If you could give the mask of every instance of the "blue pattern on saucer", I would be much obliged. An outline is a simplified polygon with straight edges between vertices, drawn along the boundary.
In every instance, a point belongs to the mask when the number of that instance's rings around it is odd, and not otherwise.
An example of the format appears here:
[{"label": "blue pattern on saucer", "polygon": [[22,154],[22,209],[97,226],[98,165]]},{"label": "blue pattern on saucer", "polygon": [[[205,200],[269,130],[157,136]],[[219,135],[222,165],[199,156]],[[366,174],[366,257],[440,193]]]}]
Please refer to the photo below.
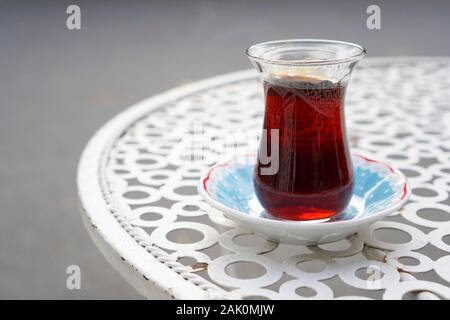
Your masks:
[{"label": "blue pattern on saucer", "polygon": [[[320,222],[329,222],[351,220],[372,215],[393,206],[405,197],[407,186],[404,176],[384,163],[368,159],[359,155],[352,155],[355,178],[353,196],[349,205],[344,211],[333,217]],[[203,182],[203,186],[211,198],[222,205],[242,213],[264,218],[277,219],[264,211],[255,194],[253,183],[253,173],[255,160],[255,156],[247,156],[213,167]]]}]

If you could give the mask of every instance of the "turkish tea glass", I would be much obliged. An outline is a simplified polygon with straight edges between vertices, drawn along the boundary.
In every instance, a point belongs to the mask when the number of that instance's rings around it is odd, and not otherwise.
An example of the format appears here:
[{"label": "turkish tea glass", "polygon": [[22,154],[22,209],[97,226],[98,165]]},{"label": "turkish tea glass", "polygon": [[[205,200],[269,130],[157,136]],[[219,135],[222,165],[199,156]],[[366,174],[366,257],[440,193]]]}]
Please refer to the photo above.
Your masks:
[{"label": "turkish tea glass", "polygon": [[259,74],[262,81],[265,95],[265,110],[263,127],[254,175],[255,192],[261,204],[267,212],[279,218],[293,220],[316,220],[329,218],[344,210],[352,197],[354,176],[346,133],[344,109],[344,99],[346,90],[353,67],[365,54],[365,49],[356,44],[339,41],[310,39],[300,39],[267,42],[254,45],[247,49],[247,54]]}]

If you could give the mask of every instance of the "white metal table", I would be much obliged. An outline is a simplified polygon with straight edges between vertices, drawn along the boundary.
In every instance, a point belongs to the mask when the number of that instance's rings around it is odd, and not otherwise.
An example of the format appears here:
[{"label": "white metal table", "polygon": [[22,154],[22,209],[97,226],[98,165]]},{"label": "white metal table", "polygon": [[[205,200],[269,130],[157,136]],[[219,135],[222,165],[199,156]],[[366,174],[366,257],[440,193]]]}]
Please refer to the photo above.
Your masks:
[{"label": "white metal table", "polygon": [[[212,78],[172,90],[144,101],[126,110],[105,124],[90,141],[83,153],[78,169],[78,185],[84,223],[98,248],[127,281],[147,298],[212,299],[266,298],[273,299],[349,299],[353,298],[392,299],[408,298],[429,299],[450,299],[450,58],[396,58],[392,59],[368,59],[360,64],[354,73],[347,96],[347,125],[352,148],[362,150],[395,165],[407,175],[413,190],[412,198],[403,209],[346,240],[317,247],[295,246],[267,241],[238,226],[201,200],[196,190],[199,176],[207,167],[229,155],[226,151],[245,152],[256,149],[256,139],[237,141],[236,137],[241,130],[260,132],[263,109],[263,95],[256,74],[249,70]],[[206,142],[199,151],[195,140],[199,131]]]}]

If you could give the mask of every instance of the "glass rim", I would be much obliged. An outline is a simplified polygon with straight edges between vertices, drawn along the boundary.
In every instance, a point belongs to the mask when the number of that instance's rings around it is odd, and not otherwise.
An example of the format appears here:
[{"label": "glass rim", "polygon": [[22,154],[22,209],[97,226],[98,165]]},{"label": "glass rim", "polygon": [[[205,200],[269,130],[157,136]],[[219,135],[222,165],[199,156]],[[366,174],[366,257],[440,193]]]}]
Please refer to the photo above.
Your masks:
[{"label": "glass rim", "polygon": [[[292,66],[306,66],[329,65],[337,64],[359,60],[365,56],[366,52],[365,48],[355,43],[337,40],[321,39],[288,39],[284,40],[277,40],[258,43],[251,46],[246,49],[246,55],[250,58],[254,60],[270,64]],[[254,54],[255,50],[265,46],[272,46],[284,44],[294,43],[305,44],[312,43],[333,44],[351,47],[358,50],[358,52],[347,56],[343,58],[329,59],[306,60],[306,59],[291,60],[275,59],[270,59],[262,57],[262,54]]]}]

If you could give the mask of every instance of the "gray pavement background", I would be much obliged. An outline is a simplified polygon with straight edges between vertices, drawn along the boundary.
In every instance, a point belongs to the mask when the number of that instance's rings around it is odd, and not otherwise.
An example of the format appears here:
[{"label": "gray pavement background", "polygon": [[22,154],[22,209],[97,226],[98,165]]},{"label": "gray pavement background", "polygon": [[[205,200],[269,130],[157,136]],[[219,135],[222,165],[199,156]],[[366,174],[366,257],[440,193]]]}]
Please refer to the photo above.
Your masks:
[{"label": "gray pavement background", "polygon": [[[141,298],[112,268],[92,244],[79,218],[75,180],[76,168],[80,153],[91,135],[106,121],[121,110],[151,95],[189,81],[193,81],[223,73],[251,67],[243,52],[246,47],[256,42],[285,38],[329,38],[357,42],[366,47],[370,56],[427,55],[441,56],[450,54],[448,35],[450,28],[450,1],[266,1],[113,1],[0,1],[0,285],[0,298],[54,298],[67,299],[90,298]],[[382,11],[382,30],[371,31],[366,28],[366,9],[369,4],[379,4]],[[78,264],[82,272],[82,290],[69,291],[65,286],[67,265]],[[69,4],[78,4],[81,8],[82,29],[77,31],[66,30],[66,9]]]}]

